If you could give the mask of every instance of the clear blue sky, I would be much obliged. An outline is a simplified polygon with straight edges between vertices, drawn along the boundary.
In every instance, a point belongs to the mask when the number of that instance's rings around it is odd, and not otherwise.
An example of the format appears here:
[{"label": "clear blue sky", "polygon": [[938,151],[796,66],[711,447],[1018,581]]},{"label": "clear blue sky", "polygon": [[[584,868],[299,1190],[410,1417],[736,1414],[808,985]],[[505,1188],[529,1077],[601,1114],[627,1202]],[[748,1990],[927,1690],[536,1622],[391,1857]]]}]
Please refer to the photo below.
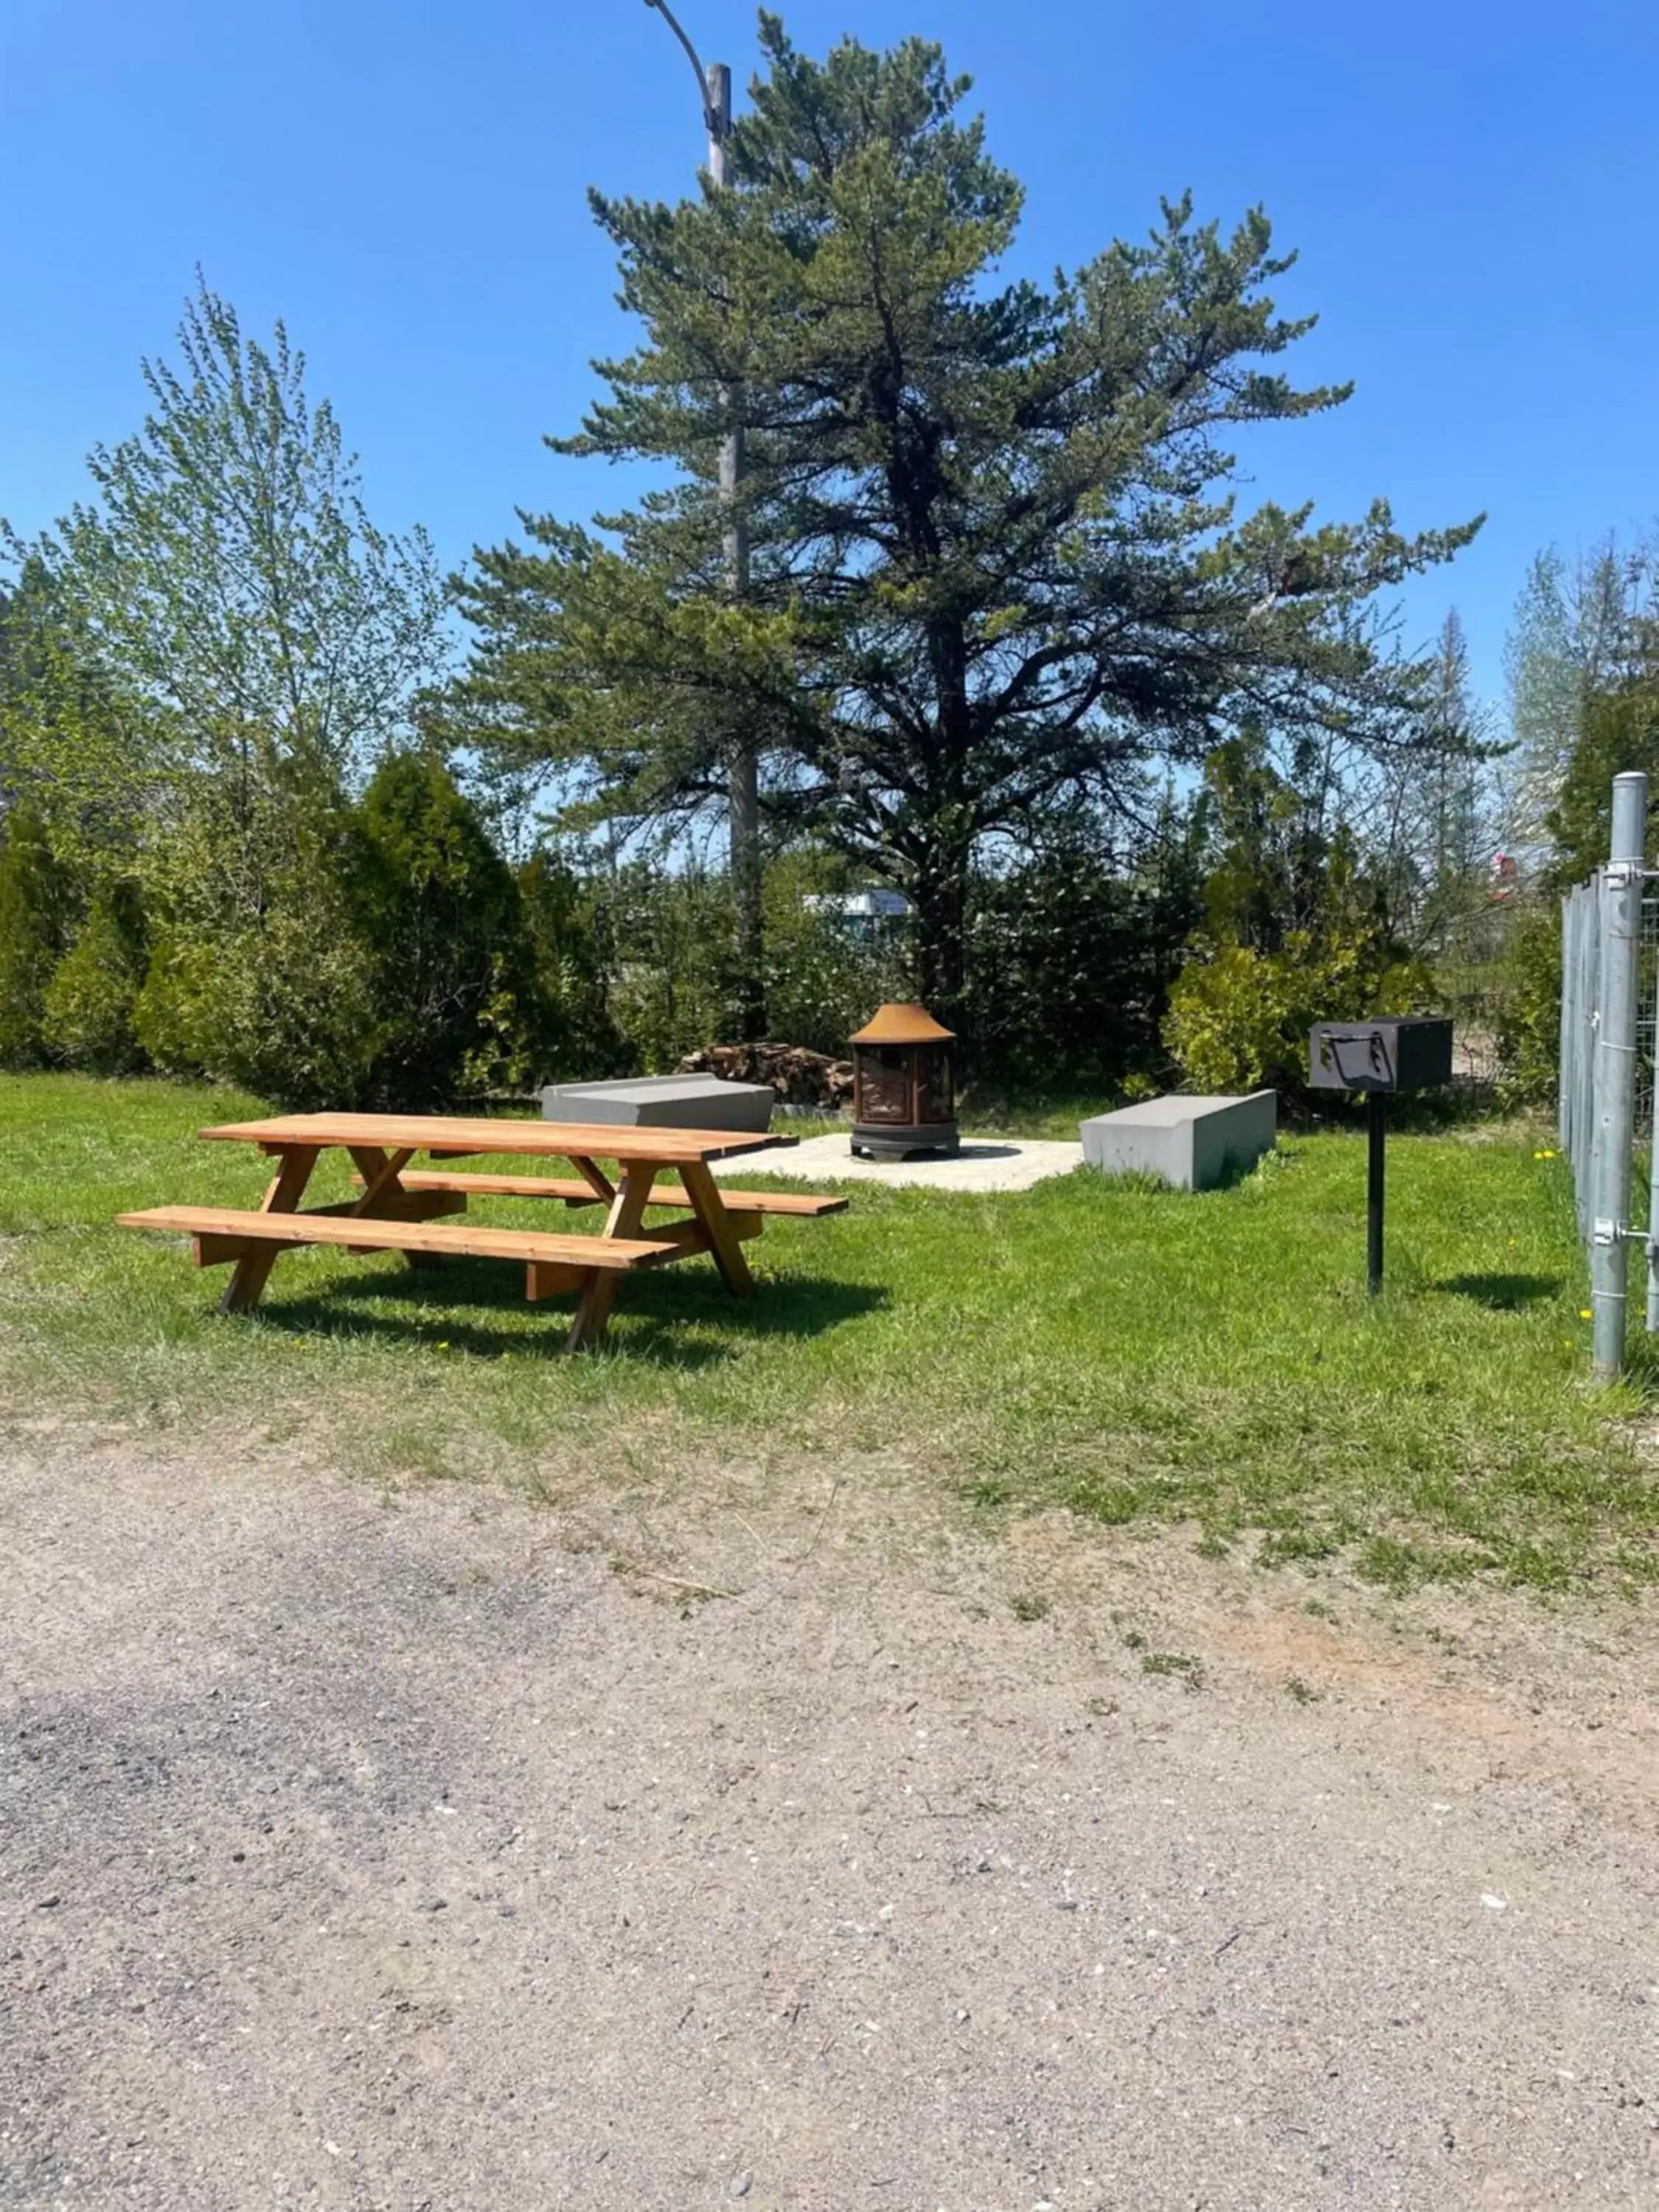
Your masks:
[{"label": "clear blue sky", "polygon": [[[588,359],[623,342],[608,256],[585,210],[584,186],[671,195],[701,155],[691,76],[664,25],[637,0],[499,0],[489,9],[410,0],[0,0],[0,145],[5,146],[8,215],[0,255],[0,512],[29,532],[82,492],[85,450],[133,429],[143,413],[138,356],[167,350],[197,261],[255,332],[282,315],[362,459],[372,513],[389,527],[424,520],[448,565],[511,530],[515,503],[584,515],[619,488],[544,451],[541,434],[574,426],[591,387]],[[1425,636],[1454,601],[1465,617],[1482,688],[1497,692],[1508,612],[1531,553],[1647,527],[1659,509],[1658,9],[1634,0],[1398,0],[1388,9],[1194,0],[1182,9],[1066,0],[801,0],[785,15],[799,45],[817,52],[846,31],[874,43],[923,32],[974,76],[994,150],[1030,189],[1022,258],[1041,270],[1147,226],[1161,194],[1194,188],[1200,211],[1229,218],[1259,199],[1303,257],[1281,299],[1322,318],[1299,363],[1305,379],[1354,377],[1358,392],[1340,416],[1278,433],[1256,465],[1261,491],[1344,516],[1382,492],[1413,528],[1490,511],[1482,540],[1408,600],[1410,634]],[[754,13],[739,0],[684,0],[683,15],[706,56],[752,69]]]}]

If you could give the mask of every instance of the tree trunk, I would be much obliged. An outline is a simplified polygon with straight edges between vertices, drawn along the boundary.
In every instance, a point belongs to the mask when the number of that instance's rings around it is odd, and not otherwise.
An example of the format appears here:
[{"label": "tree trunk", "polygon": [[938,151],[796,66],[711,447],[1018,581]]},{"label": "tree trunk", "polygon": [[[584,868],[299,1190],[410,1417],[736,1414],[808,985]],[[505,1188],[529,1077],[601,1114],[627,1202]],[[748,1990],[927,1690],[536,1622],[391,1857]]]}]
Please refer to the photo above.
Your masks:
[{"label": "tree trunk", "polygon": [[966,1017],[966,917],[969,850],[954,841],[940,839],[931,842],[915,873],[910,890],[915,910],[915,961],[918,988],[929,1012],[945,1026],[961,1031]]},{"label": "tree trunk", "polygon": [[732,979],[738,1042],[763,1041],[767,1035],[762,907],[763,864],[759,830],[757,756],[752,744],[741,737],[733,744],[730,765],[729,837],[731,890],[732,903]]},{"label": "tree trunk", "polygon": [[[732,905],[733,992],[739,1041],[763,1040],[767,1029],[763,963],[763,866],[759,830],[758,755],[752,728],[743,726],[732,736],[727,755],[729,873]],[[746,464],[740,387],[722,387],[722,402],[731,425],[722,442],[720,458],[720,495],[726,513],[723,537],[723,562],[726,594],[734,604],[747,599],[750,577],[750,546],[747,519],[741,501]]]}]

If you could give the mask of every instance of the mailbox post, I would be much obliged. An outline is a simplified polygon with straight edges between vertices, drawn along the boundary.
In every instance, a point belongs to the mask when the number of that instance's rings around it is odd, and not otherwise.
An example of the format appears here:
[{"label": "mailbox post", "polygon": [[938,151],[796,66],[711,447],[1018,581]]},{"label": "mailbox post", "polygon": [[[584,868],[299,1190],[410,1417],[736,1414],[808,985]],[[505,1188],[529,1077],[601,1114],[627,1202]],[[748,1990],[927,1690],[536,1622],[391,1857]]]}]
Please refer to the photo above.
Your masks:
[{"label": "mailbox post", "polygon": [[1386,1151],[1386,1106],[1389,1095],[1444,1085],[1451,1078],[1452,1023],[1446,1018],[1400,1016],[1354,1023],[1316,1024],[1310,1039],[1310,1087],[1364,1094],[1367,1098],[1368,1133],[1367,1243],[1369,1296],[1376,1297],[1382,1285]]}]

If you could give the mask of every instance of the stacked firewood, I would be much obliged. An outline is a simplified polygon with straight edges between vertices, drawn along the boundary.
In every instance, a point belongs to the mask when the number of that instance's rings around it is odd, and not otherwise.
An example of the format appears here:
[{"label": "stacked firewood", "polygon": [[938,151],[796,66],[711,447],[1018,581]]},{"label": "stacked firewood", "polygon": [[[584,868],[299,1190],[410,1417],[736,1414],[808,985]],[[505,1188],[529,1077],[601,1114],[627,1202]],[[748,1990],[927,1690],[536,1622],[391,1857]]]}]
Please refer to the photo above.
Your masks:
[{"label": "stacked firewood", "polygon": [[711,1073],[723,1079],[771,1085],[781,1104],[825,1113],[839,1113],[851,1107],[854,1087],[853,1062],[781,1043],[718,1044],[684,1056],[675,1072],[684,1074]]}]

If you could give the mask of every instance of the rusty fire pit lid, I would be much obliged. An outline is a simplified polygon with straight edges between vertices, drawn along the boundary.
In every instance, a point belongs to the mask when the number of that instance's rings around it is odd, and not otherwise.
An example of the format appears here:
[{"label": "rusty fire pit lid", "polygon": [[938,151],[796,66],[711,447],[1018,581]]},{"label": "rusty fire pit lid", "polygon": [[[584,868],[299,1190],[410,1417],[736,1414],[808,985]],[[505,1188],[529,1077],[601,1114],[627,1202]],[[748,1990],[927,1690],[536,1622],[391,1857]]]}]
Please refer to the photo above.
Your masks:
[{"label": "rusty fire pit lid", "polygon": [[848,1041],[854,1045],[921,1045],[954,1042],[955,1034],[937,1023],[921,1005],[915,1003],[890,1003],[882,1006],[872,1019]]}]

